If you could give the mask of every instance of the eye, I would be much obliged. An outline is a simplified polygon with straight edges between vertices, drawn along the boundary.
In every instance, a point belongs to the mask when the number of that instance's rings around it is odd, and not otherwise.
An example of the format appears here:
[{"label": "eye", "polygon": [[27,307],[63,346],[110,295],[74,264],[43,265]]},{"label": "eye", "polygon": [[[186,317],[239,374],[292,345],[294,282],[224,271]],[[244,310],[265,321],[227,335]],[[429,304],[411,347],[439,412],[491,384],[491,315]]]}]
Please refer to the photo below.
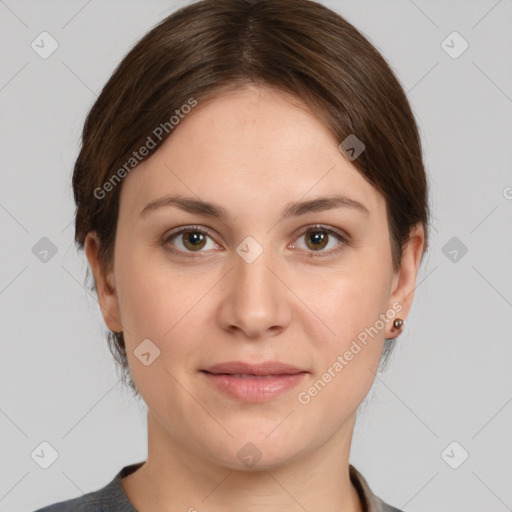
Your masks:
[{"label": "eye", "polygon": [[[169,247],[170,252],[177,254],[182,253],[191,253],[195,252],[198,253],[203,252],[202,249],[214,249],[219,247],[210,236],[209,231],[199,227],[200,226],[189,226],[181,228],[167,236],[164,241],[164,245],[174,247],[178,247],[176,251]],[[208,239],[210,238],[211,242],[208,247]],[[171,243],[176,239],[176,244]]]},{"label": "eye", "polygon": [[[305,247],[301,247],[300,244],[294,244],[293,247],[299,246],[297,247],[312,253],[308,257],[324,256],[328,256],[339,251],[341,246],[348,243],[347,237],[332,229],[320,225],[316,225],[308,228],[306,231],[299,235],[299,240],[303,237],[305,237]],[[338,241],[338,243],[331,243],[334,236]],[[323,250],[330,245],[330,250]]]}]

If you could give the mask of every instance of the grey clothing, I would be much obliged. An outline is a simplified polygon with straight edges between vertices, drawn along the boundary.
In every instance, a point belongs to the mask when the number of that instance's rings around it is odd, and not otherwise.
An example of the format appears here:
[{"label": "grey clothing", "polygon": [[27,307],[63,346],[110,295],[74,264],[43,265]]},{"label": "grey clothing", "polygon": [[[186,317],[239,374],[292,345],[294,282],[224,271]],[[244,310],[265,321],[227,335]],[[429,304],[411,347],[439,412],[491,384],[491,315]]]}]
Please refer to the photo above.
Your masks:
[{"label": "grey clothing", "polygon": [[[121,479],[140,468],[144,462],[139,462],[122,468],[109,484],[102,488],[96,491],[90,492],[80,497],[56,503],[37,510],[34,512],[138,512],[128,498],[121,484]],[[398,509],[391,506],[374,495],[364,477],[356,470],[354,466],[349,465],[349,470],[350,478],[358,493],[361,500],[364,512],[403,512]]]}]

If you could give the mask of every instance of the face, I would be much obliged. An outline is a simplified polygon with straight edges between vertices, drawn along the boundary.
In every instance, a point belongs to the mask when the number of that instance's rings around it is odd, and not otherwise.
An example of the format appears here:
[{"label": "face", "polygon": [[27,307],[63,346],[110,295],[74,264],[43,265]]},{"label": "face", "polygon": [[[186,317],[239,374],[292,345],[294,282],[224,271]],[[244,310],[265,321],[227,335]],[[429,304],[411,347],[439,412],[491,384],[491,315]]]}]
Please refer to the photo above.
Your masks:
[{"label": "face", "polygon": [[[382,352],[385,337],[392,337],[393,318],[407,318],[423,243],[421,229],[406,248],[400,273],[393,273],[385,200],[338,150],[338,142],[321,120],[297,100],[270,89],[248,87],[199,104],[150,158],[136,167],[122,182],[113,271],[105,276],[99,269],[93,235],[85,246],[97,283],[109,282],[111,288],[97,287],[106,324],[114,331],[123,330],[133,380],[167,443],[185,447],[198,456],[234,469],[248,467],[248,457],[261,457],[257,467],[275,467],[336,440],[349,438],[357,409],[371,386]],[[168,200],[171,196],[190,200],[179,203]],[[343,199],[321,202],[336,196]]]}]

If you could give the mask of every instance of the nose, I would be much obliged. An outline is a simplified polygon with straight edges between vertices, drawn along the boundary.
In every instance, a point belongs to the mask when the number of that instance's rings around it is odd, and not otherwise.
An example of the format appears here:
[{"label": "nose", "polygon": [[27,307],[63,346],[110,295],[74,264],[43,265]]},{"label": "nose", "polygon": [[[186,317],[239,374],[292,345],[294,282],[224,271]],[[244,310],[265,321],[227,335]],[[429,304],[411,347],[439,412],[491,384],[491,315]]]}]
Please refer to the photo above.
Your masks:
[{"label": "nose", "polygon": [[286,329],[290,322],[291,316],[290,292],[286,286],[283,271],[269,249],[264,251],[253,261],[245,259],[237,254],[234,255],[234,267],[227,275],[221,285],[223,290],[218,317],[223,329],[229,331],[237,336],[254,340],[275,336]]}]

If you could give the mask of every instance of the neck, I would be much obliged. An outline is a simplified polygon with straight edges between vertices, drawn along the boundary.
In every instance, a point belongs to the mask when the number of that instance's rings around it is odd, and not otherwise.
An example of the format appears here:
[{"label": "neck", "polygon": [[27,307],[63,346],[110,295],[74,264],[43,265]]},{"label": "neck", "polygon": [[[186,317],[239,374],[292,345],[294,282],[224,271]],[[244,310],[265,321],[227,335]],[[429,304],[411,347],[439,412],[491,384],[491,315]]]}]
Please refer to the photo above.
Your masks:
[{"label": "neck", "polygon": [[205,458],[172,438],[152,414],[148,412],[148,459],[141,468],[122,480],[123,487],[130,500],[138,510],[146,512],[165,510],[179,510],[193,512],[214,511],[233,512],[243,510],[250,512],[312,511],[333,512],[363,512],[357,492],[350,481],[349,472],[350,445],[355,418],[351,419],[350,424],[341,428],[328,442],[313,452],[305,454],[286,465],[257,470],[240,471],[225,467]]}]

